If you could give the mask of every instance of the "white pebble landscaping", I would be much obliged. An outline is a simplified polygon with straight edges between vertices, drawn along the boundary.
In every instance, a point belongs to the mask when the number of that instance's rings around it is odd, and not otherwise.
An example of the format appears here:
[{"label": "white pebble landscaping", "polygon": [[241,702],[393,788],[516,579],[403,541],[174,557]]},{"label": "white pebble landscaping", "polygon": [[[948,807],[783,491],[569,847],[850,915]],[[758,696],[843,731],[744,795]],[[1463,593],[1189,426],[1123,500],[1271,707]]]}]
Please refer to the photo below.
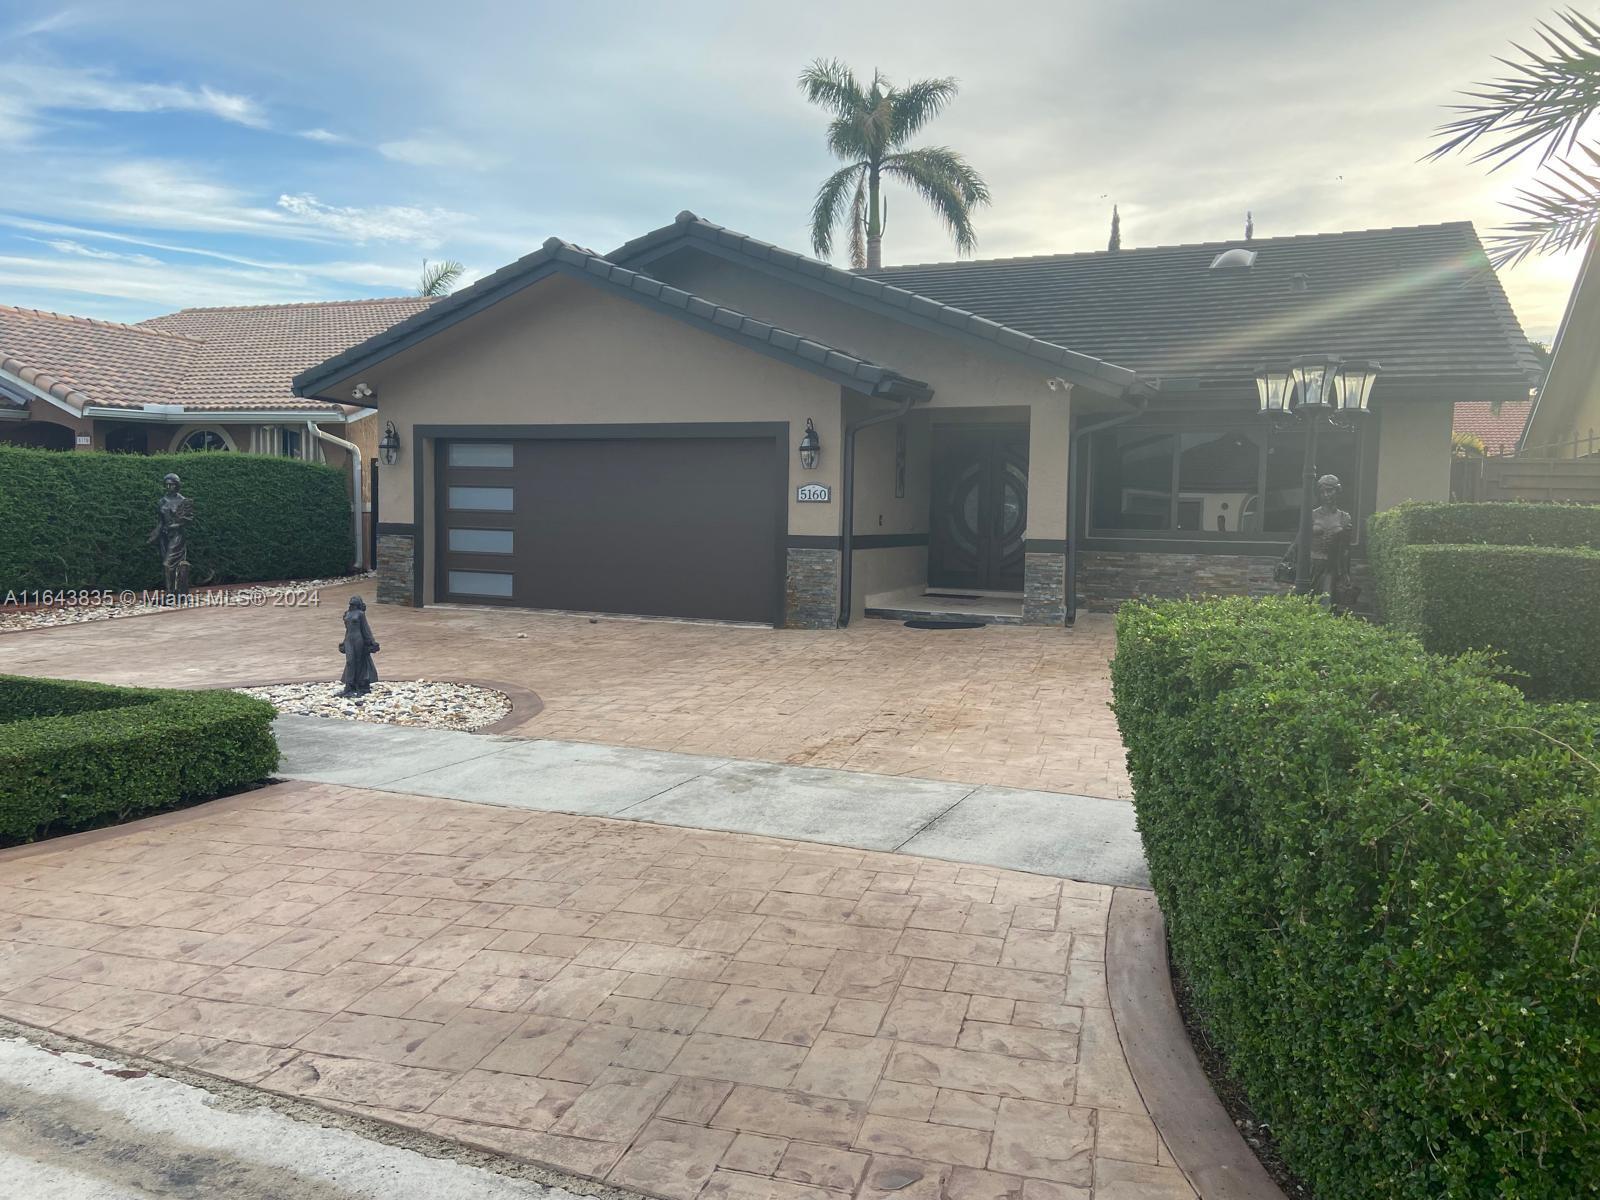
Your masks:
[{"label": "white pebble landscaping", "polygon": [[342,686],[337,680],[238,688],[234,690],[272,702],[279,712],[359,721],[469,731],[487,726],[508,716],[512,706],[509,697],[498,691],[466,684],[429,681],[379,681],[366,697],[342,697]]}]

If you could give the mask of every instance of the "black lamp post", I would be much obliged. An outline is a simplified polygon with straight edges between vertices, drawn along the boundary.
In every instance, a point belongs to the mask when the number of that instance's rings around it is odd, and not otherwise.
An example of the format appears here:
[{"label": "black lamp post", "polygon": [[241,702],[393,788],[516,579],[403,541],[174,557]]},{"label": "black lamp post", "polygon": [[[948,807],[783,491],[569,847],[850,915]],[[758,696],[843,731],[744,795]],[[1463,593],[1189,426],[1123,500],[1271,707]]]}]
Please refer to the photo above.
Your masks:
[{"label": "black lamp post", "polygon": [[1366,360],[1348,360],[1326,355],[1306,355],[1292,358],[1286,367],[1261,366],[1256,377],[1261,414],[1276,423],[1291,419],[1305,423],[1307,433],[1302,476],[1299,529],[1295,569],[1295,591],[1304,595],[1310,588],[1313,514],[1312,498],[1315,494],[1318,434],[1324,424],[1354,431],[1358,418],[1369,411],[1372,386],[1381,368],[1378,363]]}]

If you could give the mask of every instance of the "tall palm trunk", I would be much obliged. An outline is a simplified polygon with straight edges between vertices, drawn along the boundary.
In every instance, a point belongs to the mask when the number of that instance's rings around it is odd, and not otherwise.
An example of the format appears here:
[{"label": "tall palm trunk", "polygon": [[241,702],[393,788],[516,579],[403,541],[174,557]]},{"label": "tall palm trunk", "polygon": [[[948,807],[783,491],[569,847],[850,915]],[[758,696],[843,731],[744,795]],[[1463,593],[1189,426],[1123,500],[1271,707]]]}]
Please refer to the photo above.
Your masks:
[{"label": "tall palm trunk", "polygon": [[882,235],[883,231],[880,204],[880,177],[878,164],[874,161],[869,168],[868,197],[868,221],[866,241],[867,260],[866,265],[868,270],[882,267],[881,254]]}]

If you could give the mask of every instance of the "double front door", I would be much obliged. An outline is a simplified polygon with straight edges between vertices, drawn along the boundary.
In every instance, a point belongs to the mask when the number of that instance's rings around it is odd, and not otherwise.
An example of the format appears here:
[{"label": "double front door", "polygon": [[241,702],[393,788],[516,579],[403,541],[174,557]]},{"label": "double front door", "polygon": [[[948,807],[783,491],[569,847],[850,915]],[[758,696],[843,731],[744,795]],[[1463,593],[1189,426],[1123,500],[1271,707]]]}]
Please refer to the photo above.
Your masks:
[{"label": "double front door", "polygon": [[928,579],[929,587],[951,590],[1020,592],[1023,587],[1024,543],[1027,503],[1029,429],[1026,425],[934,424]]}]

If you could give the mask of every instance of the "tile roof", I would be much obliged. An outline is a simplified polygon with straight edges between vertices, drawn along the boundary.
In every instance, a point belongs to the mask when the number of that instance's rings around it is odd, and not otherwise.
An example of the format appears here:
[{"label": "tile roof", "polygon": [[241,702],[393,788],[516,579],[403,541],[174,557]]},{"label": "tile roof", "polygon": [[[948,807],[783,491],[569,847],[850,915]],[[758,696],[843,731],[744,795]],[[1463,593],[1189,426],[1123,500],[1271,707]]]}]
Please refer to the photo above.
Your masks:
[{"label": "tile roof", "polygon": [[[1051,342],[1128,366],[1164,382],[1227,383],[1248,379],[1262,360],[1320,351],[1379,359],[1386,379],[1526,386],[1538,376],[1537,364],[1470,221],[1436,225],[1019,258],[896,266],[869,272],[871,278],[962,307]],[[1213,259],[1232,248],[1255,251],[1253,266],[1211,269]]]},{"label": "tile roof", "polygon": [[815,285],[828,286],[841,296],[938,327],[940,331],[979,339],[1101,385],[1102,390],[1119,391],[1138,386],[1135,372],[1126,366],[1067,347],[1020,324],[981,313],[960,301],[911,289],[898,280],[888,281],[862,273],[843,270],[820,260],[785,249],[713,223],[685,209],[671,224],[635,238],[609,254],[608,259],[623,264],[681,238],[693,238],[789,271]]},{"label": "tile roof", "polygon": [[1515,453],[1533,409],[1533,399],[1523,401],[1507,401],[1497,406],[1483,401],[1461,401],[1454,404],[1453,431],[1476,436],[1483,442],[1486,452],[1492,455]]},{"label": "tile roof", "polygon": [[296,394],[315,393],[368,364],[386,357],[557,271],[581,277],[740,343],[869,392],[928,395],[928,387],[889,368],[668,285],[645,274],[624,268],[597,253],[551,237],[540,249],[496,271],[455,294],[294,377]]},{"label": "tile roof", "polygon": [[78,409],[88,405],[136,408],[146,404],[179,405],[190,411],[300,410],[327,411],[327,402],[302,400],[289,391],[293,373],[426,307],[431,301],[418,298],[387,299],[185,310],[132,325],[0,305],[0,370]]}]

